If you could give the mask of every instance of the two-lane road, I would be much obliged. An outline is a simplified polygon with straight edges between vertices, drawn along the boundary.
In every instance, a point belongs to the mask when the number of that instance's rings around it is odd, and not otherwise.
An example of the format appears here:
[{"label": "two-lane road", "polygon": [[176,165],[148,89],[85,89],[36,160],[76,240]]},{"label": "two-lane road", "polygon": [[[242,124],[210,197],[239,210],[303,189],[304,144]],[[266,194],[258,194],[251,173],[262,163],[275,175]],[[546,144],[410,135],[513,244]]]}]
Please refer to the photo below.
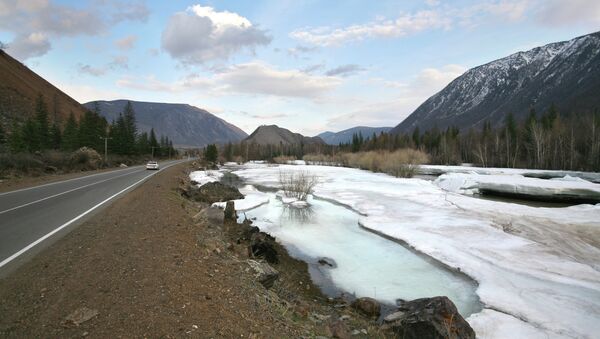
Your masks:
[{"label": "two-lane road", "polygon": [[[5,271],[7,266],[16,266],[12,263],[26,253],[31,252],[42,243],[52,241],[67,230],[82,222],[84,217],[104,206],[110,201],[121,194],[141,183],[159,171],[147,171],[143,165],[106,172],[4,193],[0,193],[0,272]],[[171,166],[184,161],[183,159],[161,163],[161,171]]]}]

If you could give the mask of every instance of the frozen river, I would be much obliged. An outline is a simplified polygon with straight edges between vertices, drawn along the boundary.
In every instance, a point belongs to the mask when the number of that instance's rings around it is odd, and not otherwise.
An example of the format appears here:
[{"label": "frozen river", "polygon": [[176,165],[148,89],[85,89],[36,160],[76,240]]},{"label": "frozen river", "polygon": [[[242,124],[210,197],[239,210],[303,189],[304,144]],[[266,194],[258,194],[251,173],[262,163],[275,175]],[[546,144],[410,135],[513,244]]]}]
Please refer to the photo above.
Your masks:
[{"label": "frozen river", "polygon": [[[600,193],[600,185],[566,176],[553,180],[529,179],[518,173],[502,171],[491,173],[462,173],[446,176],[444,180],[403,179],[356,169],[307,165],[273,165],[250,163],[238,166],[232,164],[222,171],[232,171],[250,185],[240,189],[248,197],[236,202],[236,207],[248,211],[259,205],[256,224],[265,228],[309,260],[322,256],[334,258],[339,269],[319,269],[323,277],[332,281],[340,288],[358,296],[376,297],[381,300],[421,296],[425,293],[448,294],[459,306],[464,315],[473,312],[467,319],[480,338],[595,338],[600,328],[600,204],[583,204],[567,207],[540,207],[474,198],[472,194],[479,188],[493,189],[548,195]],[[314,189],[314,196],[336,204],[329,204],[317,199],[312,202],[312,214],[294,216],[289,221],[273,196],[256,190],[254,186],[277,189],[281,171],[303,171],[318,176],[319,182]],[[393,263],[412,251],[387,238],[394,239],[409,246],[421,255],[411,255],[405,264]],[[447,267],[465,274],[477,282],[476,286],[440,267]],[[430,287],[437,288],[436,277],[448,280],[442,292],[426,292]],[[386,287],[370,281],[366,269],[371,269],[376,280],[386,281]],[[219,174],[213,173],[210,179],[200,172],[198,180],[218,180]],[[481,304],[481,309],[468,305],[474,305],[473,289]],[[403,275],[394,267],[404,265],[410,274]],[[357,226],[356,218],[362,227],[385,237],[365,232]],[[399,283],[416,283],[406,291]],[[337,218],[339,214],[344,220],[329,220],[325,218]],[[397,258],[388,258],[391,250]],[[418,266],[429,272],[419,272]]]},{"label": "frozen river", "polygon": [[[311,276],[325,293],[333,297],[339,296],[340,292],[346,292],[361,297],[371,297],[389,305],[394,305],[397,299],[409,300],[440,295],[448,296],[456,305],[462,315],[466,317],[482,309],[475,292],[476,284],[464,275],[450,271],[429,258],[408,249],[399,243],[369,232],[358,225],[359,215],[344,207],[319,199],[309,199],[309,208],[297,208],[284,204],[274,194],[269,193],[269,203],[245,212],[239,218],[244,219],[244,214],[253,220],[253,225],[274,236],[287,248],[291,255],[309,263]],[[325,257],[333,266],[319,264],[318,260]]]}]

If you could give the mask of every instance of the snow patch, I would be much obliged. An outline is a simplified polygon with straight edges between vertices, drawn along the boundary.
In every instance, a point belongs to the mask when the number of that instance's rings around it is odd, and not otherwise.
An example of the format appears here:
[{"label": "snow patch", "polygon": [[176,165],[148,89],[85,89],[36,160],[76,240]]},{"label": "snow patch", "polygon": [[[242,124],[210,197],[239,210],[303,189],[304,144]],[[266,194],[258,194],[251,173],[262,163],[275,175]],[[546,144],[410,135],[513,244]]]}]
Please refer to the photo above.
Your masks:
[{"label": "snow patch", "polygon": [[[246,185],[239,190],[245,197],[242,199],[233,200],[234,202],[236,211],[246,211],[260,206],[269,202],[269,195],[258,190],[254,186],[250,185]],[[224,209],[226,206],[226,202],[215,202],[212,206],[218,207]]]}]

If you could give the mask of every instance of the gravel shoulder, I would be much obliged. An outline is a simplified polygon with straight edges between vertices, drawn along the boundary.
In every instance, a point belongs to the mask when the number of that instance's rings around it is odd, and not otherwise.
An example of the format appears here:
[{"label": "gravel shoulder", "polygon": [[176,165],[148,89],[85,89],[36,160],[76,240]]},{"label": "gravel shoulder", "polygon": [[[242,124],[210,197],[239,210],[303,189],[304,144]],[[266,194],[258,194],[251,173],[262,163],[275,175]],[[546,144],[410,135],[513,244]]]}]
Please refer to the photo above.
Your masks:
[{"label": "gravel shoulder", "polygon": [[255,280],[242,245],[232,242],[234,232],[228,231],[205,207],[182,198],[178,190],[182,178],[187,176],[189,165],[179,164],[159,173],[47,248],[0,282],[0,337],[76,337],[87,336],[95,338],[117,337],[233,337],[268,338],[329,336],[346,331],[363,330],[371,336],[378,336],[377,324],[358,315],[350,307],[339,308],[335,301],[324,298],[310,282],[306,264],[290,258],[281,247],[281,261],[274,267],[282,274],[269,291]]}]

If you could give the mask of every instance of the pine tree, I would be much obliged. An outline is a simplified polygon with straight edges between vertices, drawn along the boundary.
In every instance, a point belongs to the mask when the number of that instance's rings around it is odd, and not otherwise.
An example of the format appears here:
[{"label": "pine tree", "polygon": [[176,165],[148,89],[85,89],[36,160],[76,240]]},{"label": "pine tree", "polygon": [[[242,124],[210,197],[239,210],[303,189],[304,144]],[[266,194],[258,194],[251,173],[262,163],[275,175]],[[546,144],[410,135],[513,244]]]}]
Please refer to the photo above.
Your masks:
[{"label": "pine tree", "polygon": [[50,130],[50,148],[55,150],[59,149],[61,145],[61,141],[62,137],[60,128],[56,122],[54,122]]},{"label": "pine tree", "polygon": [[137,142],[137,153],[140,154],[148,154],[149,152],[149,140],[147,131],[139,134]]},{"label": "pine tree", "polygon": [[42,95],[40,94],[36,100],[36,114],[34,128],[38,145],[32,145],[34,150],[42,150],[50,148],[51,141],[50,140],[49,126],[48,111],[47,107]]},{"label": "pine tree", "polygon": [[153,128],[152,128],[150,132],[149,141],[149,147],[151,148],[151,152],[157,152],[158,150],[159,145],[157,140],[156,135]]},{"label": "pine tree", "polygon": [[4,149],[4,145],[5,145],[7,141],[6,138],[6,134],[1,124],[0,125],[0,151],[3,151]]},{"label": "pine tree", "polygon": [[15,122],[14,122],[11,129],[11,133],[8,138],[9,148],[12,153],[17,153],[25,151],[26,147],[24,139],[22,133],[22,128]]},{"label": "pine tree", "polygon": [[32,153],[39,151],[40,147],[39,130],[34,120],[30,118],[26,120],[25,124],[22,126],[21,133],[26,151]]},{"label": "pine tree", "polygon": [[122,146],[124,154],[130,155],[135,153],[135,143],[137,136],[137,131],[135,113],[133,109],[132,105],[130,101],[128,101],[125,107],[123,114],[123,134],[122,139],[123,143]]},{"label": "pine tree", "polygon": [[209,144],[205,149],[204,153],[204,157],[206,161],[214,163],[217,161],[218,157],[218,150],[215,144]]},{"label": "pine tree", "polygon": [[61,149],[65,151],[72,151],[76,149],[79,145],[78,125],[73,113],[71,112],[65,126],[62,137],[61,144]]}]

